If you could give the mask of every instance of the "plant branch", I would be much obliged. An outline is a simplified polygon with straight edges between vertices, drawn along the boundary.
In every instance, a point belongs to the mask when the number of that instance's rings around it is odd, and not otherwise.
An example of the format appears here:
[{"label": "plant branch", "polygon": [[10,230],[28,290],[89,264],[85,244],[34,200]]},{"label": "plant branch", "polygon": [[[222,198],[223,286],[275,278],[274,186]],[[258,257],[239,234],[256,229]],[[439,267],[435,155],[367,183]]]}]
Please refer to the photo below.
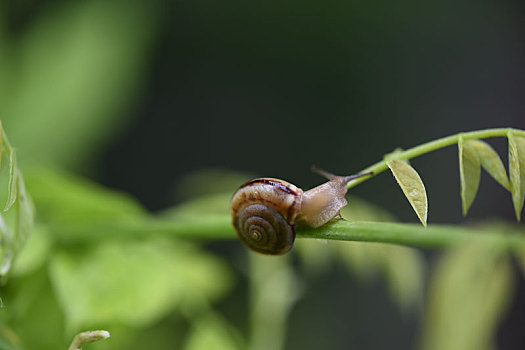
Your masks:
[{"label": "plant branch", "polygon": [[[469,240],[488,240],[497,245],[501,245],[510,249],[525,249],[525,238],[522,227],[507,224],[470,226],[438,225],[434,224],[425,228],[417,224],[365,222],[334,221],[319,228],[296,227],[297,237],[336,240],[379,242],[419,247],[427,247],[438,248],[450,246]],[[49,227],[59,242],[64,244],[90,242],[110,237],[121,238],[163,236],[208,240],[234,239],[235,235],[229,215],[200,212],[193,214],[188,214],[165,217],[152,217],[131,222],[127,220],[120,221],[103,219],[90,221],[90,225],[86,226],[84,222],[68,221],[68,220],[56,222]],[[423,144],[410,149],[385,156],[385,160],[379,162],[363,170],[363,173],[371,171],[377,174],[389,169],[385,161],[396,159],[407,160],[438,149],[458,143],[460,138],[464,140],[507,136],[511,133],[516,136],[525,137],[525,131],[508,128],[500,128],[460,133]],[[363,177],[349,182],[349,189],[370,177]]]},{"label": "plant branch", "polygon": [[[395,159],[404,160],[408,160],[427,153],[458,143],[460,136],[465,140],[498,137],[506,137],[510,131],[516,136],[525,137],[525,131],[523,130],[508,128],[498,128],[494,129],[490,129],[459,133],[428,142],[420,145],[394,154],[390,156],[386,155],[384,160],[382,160],[360,171],[359,173],[373,172],[374,176],[380,173],[388,169],[386,161]],[[347,186],[349,189],[373,177],[363,177],[350,181]]]},{"label": "plant branch", "polygon": [[432,225],[425,228],[419,224],[372,222],[359,222],[339,221],[315,229],[305,227],[297,232],[298,237],[335,240],[360,241],[387,243],[418,247],[443,248],[463,243],[467,241],[488,241],[505,249],[518,250],[525,248],[525,238],[521,227],[507,224],[497,224],[472,227],[443,225]]},{"label": "plant branch", "polygon": [[109,332],[102,330],[98,330],[94,331],[88,331],[77,334],[74,338],[68,350],[81,350],[81,346],[86,343],[94,342],[100,340],[109,338],[110,336]]},{"label": "plant branch", "polygon": [[[363,241],[386,243],[418,247],[442,248],[455,245],[470,240],[487,240],[515,249],[525,248],[525,237],[522,226],[505,223],[491,224],[481,223],[474,226],[458,226],[433,224],[425,228],[419,224],[371,222],[354,222],[338,220],[318,228],[296,227],[297,238],[312,238],[330,240]],[[230,217],[226,215],[200,216],[195,215],[173,219],[158,219],[146,220],[132,224],[124,222],[93,222],[88,229],[85,225],[72,223],[69,225],[61,224],[50,228],[59,243],[70,244],[86,243],[111,237],[118,238],[141,238],[154,236],[161,237],[177,237],[205,241],[230,240],[236,238],[231,222]]]}]

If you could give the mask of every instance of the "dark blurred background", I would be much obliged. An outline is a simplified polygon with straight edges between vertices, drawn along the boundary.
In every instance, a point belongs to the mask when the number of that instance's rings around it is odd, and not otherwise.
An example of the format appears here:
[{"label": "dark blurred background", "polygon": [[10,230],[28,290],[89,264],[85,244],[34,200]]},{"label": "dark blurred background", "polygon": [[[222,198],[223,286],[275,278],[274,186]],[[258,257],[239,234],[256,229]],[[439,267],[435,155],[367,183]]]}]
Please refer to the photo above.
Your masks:
[{"label": "dark blurred background", "polygon": [[[136,194],[149,208],[156,210],[173,203],[169,188],[180,177],[198,169],[217,167],[288,179],[305,188],[323,181],[309,170],[312,163],[340,174],[355,173],[398,147],[406,148],[449,134],[489,127],[508,126],[523,128],[525,124],[525,30],[522,1],[379,2],[251,2],[177,1],[163,7],[163,23],[147,69],[146,86],[131,114],[135,117],[101,156],[97,176],[104,183]],[[456,150],[451,148],[413,161],[427,185],[430,201],[430,221],[447,222],[460,220]],[[387,174],[355,190],[369,199],[413,220],[413,215]],[[497,186],[483,177],[480,198],[473,206],[470,219],[490,215],[512,217],[511,202]],[[157,180],[145,186],[143,179],[153,175]]]},{"label": "dark blurred background", "polygon": [[[4,73],[3,117],[5,126],[15,146],[18,138],[34,137],[35,143],[20,150],[20,158],[43,163],[56,161],[107,186],[133,194],[150,210],[157,211],[185,200],[175,186],[183,177],[200,170],[222,169],[286,179],[306,189],[323,181],[309,170],[312,163],[338,174],[356,173],[398,147],[405,148],[462,131],[494,127],[525,128],[525,2],[520,0],[454,1],[322,1],[122,1],[98,6],[98,17],[85,15],[83,1],[1,0],[3,56],[14,65]],[[410,347],[417,332],[416,320],[403,318],[388,301],[379,283],[360,287],[336,271],[311,287],[291,318],[289,348],[322,348],[322,326],[337,328],[341,339],[329,340],[334,348],[380,348],[392,343],[399,349]],[[104,47],[84,45],[75,53],[86,60],[82,64],[98,64],[99,75],[68,75],[60,98],[36,100],[16,92],[24,82],[24,61],[48,59],[46,49],[60,52],[75,30],[54,41],[41,40],[44,48],[25,51],[29,37],[35,42],[49,30],[42,18],[74,8],[78,16],[63,21],[79,22],[79,33],[96,27],[101,37],[90,37],[96,45],[104,37]],[[457,152],[453,146],[411,161],[424,181],[429,195],[429,223],[454,223],[492,217],[513,220],[514,213],[509,194],[483,174],[479,193],[466,220],[461,217]],[[387,172],[351,191],[387,209],[404,221],[416,222],[416,216]],[[525,340],[520,330],[525,322],[524,283],[521,279],[518,297],[499,334],[501,349],[525,348]],[[54,138],[70,137],[72,145],[87,132],[93,140],[80,160],[59,149],[56,158],[38,155],[39,142],[52,143]],[[92,95],[84,95],[85,107],[62,111],[65,117],[51,126],[45,122],[46,104],[69,103],[77,86],[87,81],[96,87]],[[87,117],[75,125],[76,114],[100,104],[111,104],[111,114]],[[318,333],[297,334],[295,326],[308,320],[319,326]],[[358,310],[338,306],[349,295],[363,302]],[[346,339],[351,324],[364,324],[369,331]],[[26,123],[34,123],[34,136],[18,133]],[[504,139],[490,143],[506,155]],[[47,78],[68,68],[59,63]],[[383,309],[381,320],[366,316]],[[27,100],[23,107],[13,107],[15,99]],[[325,304],[314,298],[318,294],[326,295]],[[67,135],[59,128],[68,124]],[[124,17],[112,22],[113,15]],[[93,63],[88,58],[101,56]],[[52,84],[42,90],[57,88]]]},{"label": "dark blurred background", "polygon": [[[464,1],[381,3],[355,2],[234,2],[192,1],[112,2],[114,13],[85,19],[85,25],[105,29],[113,41],[107,43],[106,51],[125,52],[127,41],[138,42],[124,62],[112,62],[116,67],[136,60],[133,93],[122,94],[119,106],[109,119],[114,119],[111,134],[96,146],[91,167],[82,170],[107,185],[134,193],[152,210],[162,209],[177,200],[168,189],[181,177],[198,169],[223,168],[255,174],[286,178],[306,188],[323,181],[309,170],[312,163],[340,174],[355,173],[398,147],[405,148],[458,132],[498,126],[524,127],[525,91],[525,44],[524,3],[520,1]],[[457,161],[452,147],[413,161],[427,185],[431,207],[430,222],[459,220]],[[55,0],[35,3],[30,1],[3,1],[5,37],[15,46],[46,15],[79,5]],[[370,199],[395,211],[398,206],[388,204],[397,198],[398,191],[386,174],[355,190]],[[470,217],[512,215],[509,199],[494,208],[493,201],[475,201]],[[503,192],[483,177],[481,198],[498,198]],[[125,18],[108,23],[101,22],[118,12]],[[81,77],[71,77],[71,84],[82,84]],[[6,112],[6,125],[16,124]],[[496,141],[495,145],[505,153],[505,145]],[[108,131],[98,129],[100,135],[109,135]],[[156,181],[143,181],[153,175]],[[36,120],[38,115],[26,118]]]}]

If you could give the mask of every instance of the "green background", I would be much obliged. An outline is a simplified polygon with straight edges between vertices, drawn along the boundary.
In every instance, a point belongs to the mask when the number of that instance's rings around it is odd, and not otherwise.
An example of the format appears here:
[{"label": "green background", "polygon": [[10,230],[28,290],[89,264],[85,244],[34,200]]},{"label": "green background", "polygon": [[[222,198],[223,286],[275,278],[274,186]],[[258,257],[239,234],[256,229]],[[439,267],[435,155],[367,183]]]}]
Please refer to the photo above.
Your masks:
[{"label": "green background", "polygon": [[[305,189],[321,183],[322,179],[309,171],[312,164],[339,174],[356,173],[398,147],[407,148],[448,134],[491,127],[525,128],[525,21],[525,4],[520,1],[327,1],[323,2],[275,1],[21,1],[0,1],[0,117],[24,171],[46,174],[42,167],[71,172],[135,197],[142,206],[156,213],[193,197],[217,191],[250,176],[270,176],[286,179]],[[302,297],[291,311],[285,349],[409,348],[416,343],[421,324],[420,312],[400,312],[379,278],[366,283],[337,264],[321,274],[313,274],[294,257],[292,262],[302,279]],[[412,161],[425,183],[429,198],[429,224],[469,222],[490,217],[514,220],[512,203],[507,193],[482,173],[480,192],[466,219],[461,217],[457,152],[451,147]],[[217,311],[243,334],[249,329],[245,248],[235,241],[205,243],[204,250],[218,256],[237,279],[227,294],[216,303]],[[418,221],[389,174],[381,174],[351,192],[390,211],[403,222]],[[516,295],[496,335],[500,349],[523,349],[524,345],[525,283],[519,276]],[[163,318],[155,329],[162,344],[182,344],[190,326],[172,315]],[[109,243],[84,253],[101,262],[112,248]],[[68,259],[58,254],[49,267],[67,275]],[[423,250],[428,265],[433,267],[441,253]],[[215,263],[204,258],[194,272],[207,271]],[[491,143],[504,155],[507,149],[503,139]],[[242,174],[232,180],[230,171]],[[41,308],[54,308],[43,301]],[[66,186],[57,180],[57,189]]]}]

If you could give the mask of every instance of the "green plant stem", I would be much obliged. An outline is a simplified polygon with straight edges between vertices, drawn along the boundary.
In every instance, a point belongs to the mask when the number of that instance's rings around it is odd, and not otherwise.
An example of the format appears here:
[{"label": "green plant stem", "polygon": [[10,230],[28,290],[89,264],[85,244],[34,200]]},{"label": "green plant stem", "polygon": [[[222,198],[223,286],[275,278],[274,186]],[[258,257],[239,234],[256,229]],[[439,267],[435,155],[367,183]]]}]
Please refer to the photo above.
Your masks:
[{"label": "green plant stem", "polygon": [[[363,222],[336,221],[318,228],[296,227],[297,238],[311,238],[331,240],[361,241],[387,243],[419,247],[427,247],[438,248],[451,246],[470,240],[487,240],[511,249],[525,249],[525,237],[522,227],[508,224],[471,226],[431,225],[426,228],[418,224]],[[109,220],[91,221],[89,226],[76,222],[58,222],[49,227],[59,242],[64,244],[90,242],[110,237],[123,238],[136,237],[165,236],[207,240],[235,239],[235,234],[228,214],[221,215],[200,213],[195,215],[180,215],[173,217],[145,219],[134,222]],[[525,138],[525,131],[508,128],[499,128],[461,133],[435,140],[407,150],[386,156],[385,159],[396,159],[407,160],[453,144],[457,144],[460,136],[465,140],[506,136],[510,133]],[[384,159],[361,172],[373,171],[377,175],[389,168]],[[350,182],[348,188],[354,187],[370,177],[363,177]]]},{"label": "green plant stem", "polygon": [[[441,248],[452,246],[470,240],[489,240],[513,249],[525,249],[525,237],[522,226],[507,223],[489,224],[482,223],[475,226],[459,226],[434,224],[424,227],[419,224],[368,222],[353,222],[341,220],[317,228],[297,227],[296,232],[298,238],[311,238],[331,240],[361,241],[387,243],[418,247]],[[124,222],[94,222],[87,228],[82,224],[62,224],[49,227],[58,243],[67,244],[76,244],[87,243],[111,237],[116,238],[175,237],[206,241],[228,240],[237,238],[228,215],[223,216],[200,216],[171,219],[154,219],[132,224]]]},{"label": "green plant stem", "polygon": [[317,228],[304,228],[297,231],[298,237],[336,240],[359,241],[389,243],[417,247],[442,248],[453,246],[469,241],[489,241],[496,245],[500,245],[506,249],[515,250],[525,249],[525,240],[522,227],[509,225],[493,225],[474,227],[439,225],[434,224],[425,228],[419,224],[364,222],[355,222],[342,221]]},{"label": "green plant stem", "polygon": [[102,330],[98,330],[94,331],[88,331],[77,334],[74,338],[68,350],[81,350],[81,346],[86,343],[89,343],[109,338],[110,336],[109,332]]},{"label": "green plant stem", "polygon": [[[489,129],[460,133],[431,141],[409,149],[396,153],[391,156],[385,156],[386,159],[380,161],[360,171],[360,173],[372,172],[376,175],[388,169],[386,161],[393,159],[408,160],[427,153],[458,143],[460,136],[465,140],[498,137],[506,137],[510,131],[517,136],[525,137],[525,131],[523,130],[508,128],[497,128],[493,129]],[[369,179],[373,176],[358,178],[349,182],[347,186],[349,189]]]}]

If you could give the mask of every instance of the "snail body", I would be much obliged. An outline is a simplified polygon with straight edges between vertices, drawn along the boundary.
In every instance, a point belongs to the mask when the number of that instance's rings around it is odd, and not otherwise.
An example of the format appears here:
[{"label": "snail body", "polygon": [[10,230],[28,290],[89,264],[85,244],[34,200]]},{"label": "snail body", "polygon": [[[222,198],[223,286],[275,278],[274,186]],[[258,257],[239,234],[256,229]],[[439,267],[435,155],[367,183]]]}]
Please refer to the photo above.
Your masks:
[{"label": "snail body", "polygon": [[240,240],[251,249],[262,254],[279,255],[286,253],[290,250],[295,239],[295,233],[294,224],[299,223],[314,227],[322,226],[336,216],[347,203],[345,197],[348,181],[361,176],[372,175],[370,173],[347,176],[337,176],[315,168],[315,170],[330,180],[325,183],[306,191],[284,180],[272,178],[258,178],[250,181],[241,186],[233,196],[231,203],[231,210],[232,222]]}]

